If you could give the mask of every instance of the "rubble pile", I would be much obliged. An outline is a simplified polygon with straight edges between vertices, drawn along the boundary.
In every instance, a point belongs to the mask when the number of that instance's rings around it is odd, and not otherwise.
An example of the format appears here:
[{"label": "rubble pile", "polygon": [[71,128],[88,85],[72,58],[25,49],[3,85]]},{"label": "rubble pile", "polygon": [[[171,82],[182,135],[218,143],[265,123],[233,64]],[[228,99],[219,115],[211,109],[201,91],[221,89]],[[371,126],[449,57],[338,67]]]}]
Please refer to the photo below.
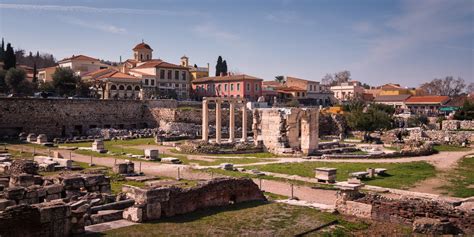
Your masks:
[{"label": "rubble pile", "polygon": [[237,154],[250,153],[263,152],[262,148],[257,147],[252,143],[248,142],[244,143],[224,143],[220,144],[212,143],[208,143],[204,141],[187,141],[176,148],[183,153],[196,154]]},{"label": "rubble pile", "polygon": [[87,133],[88,136],[96,137],[100,137],[106,139],[121,139],[146,138],[153,137],[158,131],[158,129],[154,128],[132,129],[125,129],[103,128],[94,128],[88,130]]}]

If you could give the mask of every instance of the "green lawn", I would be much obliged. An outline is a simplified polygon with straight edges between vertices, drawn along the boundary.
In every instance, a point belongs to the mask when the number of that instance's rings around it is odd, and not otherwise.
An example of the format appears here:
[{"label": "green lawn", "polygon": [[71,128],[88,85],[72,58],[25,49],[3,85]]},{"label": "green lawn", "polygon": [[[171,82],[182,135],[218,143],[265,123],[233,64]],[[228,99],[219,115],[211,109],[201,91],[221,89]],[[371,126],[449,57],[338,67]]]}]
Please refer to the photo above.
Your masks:
[{"label": "green lawn", "polygon": [[444,151],[468,151],[472,149],[468,147],[461,147],[450,145],[437,145],[433,146],[433,148],[434,150],[439,152]]},{"label": "green lawn", "polygon": [[314,169],[318,167],[324,167],[337,168],[337,181],[343,181],[348,179],[350,173],[360,171],[366,171],[367,168],[387,168],[387,175],[364,180],[365,184],[391,188],[400,188],[405,189],[411,187],[416,183],[427,178],[434,177],[436,173],[434,166],[425,162],[393,163],[350,163],[318,162],[303,162],[301,163],[269,164],[260,166],[246,167],[249,169],[257,169],[263,171],[293,175],[297,175],[305,177],[315,177]]},{"label": "green lawn", "polygon": [[326,213],[310,208],[274,203],[269,203],[257,201],[237,204],[231,206],[210,208],[204,210],[200,210],[187,214],[161,219],[157,221],[103,232],[107,236],[209,236],[292,236],[313,229],[331,221],[338,220],[339,224],[330,228],[325,228],[313,234],[332,236],[336,235],[343,236],[347,236],[355,232],[366,230],[371,226],[360,221],[347,221],[342,216]]},{"label": "green lawn", "polygon": [[447,175],[449,184],[440,188],[447,191],[452,195],[458,197],[467,197],[474,196],[474,157],[469,157],[467,156],[460,160],[456,168]]}]

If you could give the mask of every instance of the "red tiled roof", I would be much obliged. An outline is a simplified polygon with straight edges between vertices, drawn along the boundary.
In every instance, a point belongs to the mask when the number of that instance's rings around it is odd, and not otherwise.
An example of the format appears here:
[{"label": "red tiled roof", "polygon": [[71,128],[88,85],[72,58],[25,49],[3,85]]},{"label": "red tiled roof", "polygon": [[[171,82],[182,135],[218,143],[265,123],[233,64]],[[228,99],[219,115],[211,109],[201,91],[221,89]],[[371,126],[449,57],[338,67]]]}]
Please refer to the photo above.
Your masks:
[{"label": "red tiled roof", "polygon": [[74,55],[68,58],[65,58],[59,61],[59,62],[63,62],[73,60],[86,60],[99,61],[98,59],[83,55]]},{"label": "red tiled roof", "polygon": [[254,80],[263,81],[263,79],[262,79],[244,74],[239,74],[241,75],[235,75],[211,77],[204,77],[196,79],[192,81],[193,85],[195,83],[217,82],[226,81],[233,81],[250,80]]},{"label": "red tiled roof", "polygon": [[145,68],[153,68],[157,67],[166,68],[183,69],[187,69],[189,68],[185,67],[179,65],[173,64],[163,61],[159,59],[155,59],[148,61],[143,64],[139,66],[135,67],[136,69]]},{"label": "red tiled roof", "polygon": [[132,79],[141,80],[141,79],[134,76],[117,71],[112,71],[114,72],[107,73],[104,75],[98,77],[95,79],[104,79],[108,78],[119,79]]},{"label": "red tiled roof", "polygon": [[448,96],[411,96],[413,97],[409,97],[405,102],[407,104],[442,104],[446,102],[450,99]]},{"label": "red tiled roof", "polygon": [[106,73],[109,73],[113,71],[117,71],[116,70],[108,68],[104,69],[100,69],[95,71],[88,72],[83,75],[83,77],[88,77],[95,78],[102,75]]},{"label": "red tiled roof", "polygon": [[149,45],[143,42],[138,44],[132,49],[135,50],[142,49],[146,49],[153,50]]},{"label": "red tiled roof", "polygon": [[154,75],[147,73],[143,73],[145,72],[138,71],[131,69],[130,72],[131,72],[143,75],[148,76],[154,76]]},{"label": "red tiled roof", "polygon": [[276,87],[277,91],[288,92],[300,92],[302,91],[303,92],[307,90],[297,87],[293,86],[289,86],[289,87],[284,86],[282,87],[277,88]]}]

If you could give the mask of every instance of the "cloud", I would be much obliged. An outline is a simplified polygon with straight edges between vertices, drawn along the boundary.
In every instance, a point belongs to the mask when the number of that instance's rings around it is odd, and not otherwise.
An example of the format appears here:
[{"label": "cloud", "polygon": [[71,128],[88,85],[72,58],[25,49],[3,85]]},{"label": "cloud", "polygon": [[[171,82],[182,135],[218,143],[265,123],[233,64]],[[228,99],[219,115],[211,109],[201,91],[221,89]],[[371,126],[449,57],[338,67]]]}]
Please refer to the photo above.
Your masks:
[{"label": "cloud", "polygon": [[[426,45],[432,45],[447,44],[451,41],[463,36],[474,33],[472,26],[472,21],[465,19],[473,16],[472,2],[468,1],[451,1],[431,0],[409,1],[402,1],[402,10],[401,14],[395,16],[380,24],[380,30],[374,34],[374,37],[369,40],[370,49],[364,58],[353,65],[356,68],[373,68],[375,64],[390,64],[393,59],[405,57],[409,54]],[[371,30],[369,26],[362,24],[354,28],[362,31],[367,30]]]},{"label": "cloud", "polygon": [[44,5],[22,4],[8,4],[0,3],[0,9],[24,10],[29,11],[46,11],[69,12],[92,13],[99,13],[122,14],[137,14],[144,15],[142,14],[154,15],[177,16],[190,16],[203,15],[202,13],[194,11],[172,11],[168,10],[148,9],[119,8],[102,8],[83,6],[79,6],[75,5],[71,6],[65,5]]},{"label": "cloud", "polygon": [[211,37],[217,40],[218,41],[236,41],[241,39],[238,35],[228,31],[218,28],[215,24],[209,23],[202,23],[204,24],[195,25],[192,29],[192,31],[202,37]]},{"label": "cloud", "polygon": [[374,32],[376,30],[374,25],[370,22],[364,21],[360,21],[362,22],[358,22],[352,25],[352,30],[357,33],[365,34]]},{"label": "cloud", "polygon": [[306,18],[294,11],[278,11],[270,13],[269,13],[265,15],[265,19],[278,23],[291,24],[309,25],[313,25],[315,23],[314,20]]},{"label": "cloud", "polygon": [[85,21],[81,19],[75,18],[64,18],[64,21],[70,24],[78,26],[85,28],[98,30],[103,32],[117,34],[123,34],[127,33],[127,29],[119,27],[107,23],[101,22],[91,22]]}]

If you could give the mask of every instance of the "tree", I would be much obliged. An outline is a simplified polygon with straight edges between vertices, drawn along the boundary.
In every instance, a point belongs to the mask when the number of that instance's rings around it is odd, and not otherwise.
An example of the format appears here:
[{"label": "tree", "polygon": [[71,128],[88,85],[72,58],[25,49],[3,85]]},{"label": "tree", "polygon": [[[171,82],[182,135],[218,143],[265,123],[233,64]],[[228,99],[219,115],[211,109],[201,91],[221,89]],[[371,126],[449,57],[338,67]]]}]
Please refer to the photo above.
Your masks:
[{"label": "tree", "polygon": [[36,64],[34,64],[33,69],[33,75],[32,82],[37,85],[38,83],[37,73],[37,69]]},{"label": "tree", "polygon": [[12,48],[10,43],[7,44],[7,50],[6,48],[4,63],[3,67],[5,70],[9,70],[11,68],[15,68],[16,66],[16,57],[13,48]]},{"label": "tree", "polygon": [[370,107],[375,109],[378,110],[384,111],[386,113],[390,115],[393,115],[395,112],[395,107],[394,107],[390,105],[374,103],[370,104]]},{"label": "tree", "polygon": [[326,74],[322,79],[322,81],[321,79],[322,84],[327,85],[332,85],[334,81],[334,79],[332,75],[333,74]]},{"label": "tree", "polygon": [[340,72],[335,73],[334,78],[334,79],[338,85],[342,83],[347,82],[351,79],[351,75],[350,71],[345,70]]},{"label": "tree", "polygon": [[474,120],[474,102],[472,102],[468,100],[466,100],[463,105],[462,108],[455,113],[454,118],[458,120]]},{"label": "tree", "polygon": [[275,81],[276,81],[282,84],[284,81],[284,76],[280,75],[279,76],[275,76]]},{"label": "tree", "polygon": [[80,76],[75,75],[73,71],[71,69],[58,67],[52,76],[52,85],[55,89],[56,93],[61,96],[71,96],[75,94],[76,92],[76,88],[80,86],[81,80]]},{"label": "tree", "polygon": [[224,76],[226,76],[228,73],[227,63],[225,59],[222,64],[222,71]]},{"label": "tree", "polygon": [[223,72],[222,69],[223,65],[223,61],[221,56],[219,56],[217,62],[215,69],[216,67],[216,76],[220,76],[221,72]]},{"label": "tree", "polygon": [[10,68],[7,72],[5,76],[5,82],[7,87],[10,92],[11,93],[15,94],[22,93],[26,93],[30,92],[32,88],[31,87],[30,83],[26,80],[26,73],[23,69]]},{"label": "tree", "polygon": [[52,82],[41,82],[38,87],[39,91],[46,92],[54,92],[55,90],[54,85],[53,87]]},{"label": "tree", "polygon": [[408,118],[407,122],[409,127],[419,127],[425,125],[427,125],[429,121],[427,116],[425,115],[419,114],[421,115],[416,115],[409,118]]},{"label": "tree", "polygon": [[423,84],[419,87],[427,94],[432,95],[446,96],[450,96],[450,97],[459,95],[465,89],[466,85],[464,79],[458,77],[458,79],[454,79],[452,76],[448,76],[443,79],[440,79],[436,78],[429,82]]},{"label": "tree", "polygon": [[4,93],[7,92],[7,88],[5,80],[6,72],[5,70],[1,69],[0,70],[0,93]]},{"label": "tree", "polygon": [[351,112],[347,113],[346,118],[349,127],[354,130],[363,131],[364,133],[364,140],[368,140],[368,134],[371,132],[386,129],[392,128],[393,120],[391,115],[382,110],[378,107],[374,106],[370,106],[364,110],[359,107],[358,109],[354,108]]},{"label": "tree", "polygon": [[5,49],[4,40],[2,37],[2,40],[0,48],[0,61],[4,61],[5,57]]},{"label": "tree", "polygon": [[466,91],[468,94],[474,93],[474,82],[473,82],[469,84]]}]

